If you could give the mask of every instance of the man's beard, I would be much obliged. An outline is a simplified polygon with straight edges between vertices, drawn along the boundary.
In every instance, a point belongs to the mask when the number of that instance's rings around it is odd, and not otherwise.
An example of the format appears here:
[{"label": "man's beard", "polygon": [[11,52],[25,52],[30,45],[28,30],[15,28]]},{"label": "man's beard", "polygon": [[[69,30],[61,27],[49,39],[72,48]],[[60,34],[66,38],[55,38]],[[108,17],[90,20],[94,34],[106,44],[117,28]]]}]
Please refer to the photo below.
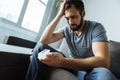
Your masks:
[{"label": "man's beard", "polygon": [[77,31],[82,27],[83,23],[83,17],[82,17],[79,25],[75,24],[71,24],[70,27],[73,31]]}]

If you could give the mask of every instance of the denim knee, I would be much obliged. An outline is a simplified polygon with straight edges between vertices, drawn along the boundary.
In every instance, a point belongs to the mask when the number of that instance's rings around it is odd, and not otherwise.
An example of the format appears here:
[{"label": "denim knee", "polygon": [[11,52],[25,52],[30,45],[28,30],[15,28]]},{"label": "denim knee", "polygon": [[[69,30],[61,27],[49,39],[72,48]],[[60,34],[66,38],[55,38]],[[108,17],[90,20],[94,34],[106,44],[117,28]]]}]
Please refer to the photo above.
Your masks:
[{"label": "denim knee", "polygon": [[85,80],[85,79],[87,72],[85,71],[77,71],[76,75],[78,79],[79,80]]},{"label": "denim knee", "polygon": [[65,58],[65,55],[61,52],[57,50],[46,44],[45,44],[38,42],[33,51],[34,52],[33,56],[37,57],[38,53],[45,49],[49,49],[51,53],[52,52],[58,52],[64,56]]},{"label": "denim knee", "polygon": [[100,73],[107,73],[105,74],[110,73],[110,70],[106,68],[102,67],[98,67],[100,68],[94,68],[93,71]]},{"label": "denim knee", "polygon": [[117,80],[117,79],[112,73],[109,69],[102,67],[98,67],[100,68],[93,68],[93,70],[88,74],[87,79],[88,80]]},{"label": "denim knee", "polygon": [[[45,72],[44,70],[47,70],[43,68],[46,68],[46,65],[42,63],[38,60],[37,56],[38,56],[38,53],[47,47],[45,48],[47,45],[45,45],[39,42],[37,44],[35,47],[33,51],[33,53],[30,60],[29,68],[28,68],[28,71],[26,75],[26,79],[25,80],[31,80],[32,79],[32,80],[36,80],[38,74],[38,72],[41,76],[39,76],[39,77],[43,76],[45,73],[43,73],[43,72]],[[39,71],[41,71],[39,72]],[[42,72],[42,73],[41,73]]]},{"label": "denim knee", "polygon": [[35,47],[34,46],[33,52],[36,51],[40,52],[41,51],[46,47],[44,46],[48,46],[44,44],[43,44],[39,42],[38,42]]}]

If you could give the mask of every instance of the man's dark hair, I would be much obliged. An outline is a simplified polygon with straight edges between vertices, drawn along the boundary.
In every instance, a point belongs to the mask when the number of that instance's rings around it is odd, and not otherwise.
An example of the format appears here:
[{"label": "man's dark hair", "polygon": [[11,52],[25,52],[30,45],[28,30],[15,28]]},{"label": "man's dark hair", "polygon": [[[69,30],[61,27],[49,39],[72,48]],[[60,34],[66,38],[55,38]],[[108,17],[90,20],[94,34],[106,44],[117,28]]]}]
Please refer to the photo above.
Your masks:
[{"label": "man's dark hair", "polygon": [[84,2],[83,4],[82,0],[67,0],[67,1],[64,7],[65,7],[65,10],[70,9],[72,6],[73,4],[75,8],[81,12],[84,10]]}]

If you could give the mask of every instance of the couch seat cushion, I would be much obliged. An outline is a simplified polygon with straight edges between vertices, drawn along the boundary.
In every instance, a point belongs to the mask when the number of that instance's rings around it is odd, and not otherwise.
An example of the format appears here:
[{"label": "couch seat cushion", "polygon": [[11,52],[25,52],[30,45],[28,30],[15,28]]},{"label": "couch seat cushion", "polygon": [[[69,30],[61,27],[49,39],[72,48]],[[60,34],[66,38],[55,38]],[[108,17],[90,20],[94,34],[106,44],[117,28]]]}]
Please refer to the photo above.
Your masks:
[{"label": "couch seat cushion", "polygon": [[48,72],[51,74],[48,74],[48,79],[46,80],[78,80],[76,76],[70,72],[64,69],[58,68],[51,68]]}]

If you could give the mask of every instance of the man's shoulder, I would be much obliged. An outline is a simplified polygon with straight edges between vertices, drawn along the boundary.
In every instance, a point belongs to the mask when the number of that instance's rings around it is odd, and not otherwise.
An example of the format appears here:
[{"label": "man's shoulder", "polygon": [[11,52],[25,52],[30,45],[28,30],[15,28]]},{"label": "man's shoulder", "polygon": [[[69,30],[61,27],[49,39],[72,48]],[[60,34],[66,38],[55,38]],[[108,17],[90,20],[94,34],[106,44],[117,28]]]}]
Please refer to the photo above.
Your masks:
[{"label": "man's shoulder", "polygon": [[91,25],[92,26],[97,25],[101,25],[101,23],[96,21],[85,20],[87,24]]},{"label": "man's shoulder", "polygon": [[92,29],[99,28],[104,28],[104,27],[101,23],[96,21],[92,21],[86,20],[86,25],[88,28],[94,30]]}]

